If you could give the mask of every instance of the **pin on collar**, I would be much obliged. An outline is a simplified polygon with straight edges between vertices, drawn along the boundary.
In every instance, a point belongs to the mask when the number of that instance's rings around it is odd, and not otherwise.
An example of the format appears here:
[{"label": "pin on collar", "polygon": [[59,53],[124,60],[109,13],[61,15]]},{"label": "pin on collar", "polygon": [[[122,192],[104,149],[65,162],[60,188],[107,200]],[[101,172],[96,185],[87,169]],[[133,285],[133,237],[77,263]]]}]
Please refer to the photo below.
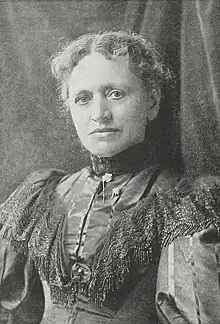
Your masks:
[{"label": "pin on collar", "polygon": [[111,181],[113,176],[112,175],[111,173],[105,173],[102,177],[102,182],[110,182]]},{"label": "pin on collar", "polygon": [[105,183],[107,183],[111,181],[113,177],[114,176],[110,173],[105,173],[102,177],[102,185],[103,201],[104,204],[105,200]]}]

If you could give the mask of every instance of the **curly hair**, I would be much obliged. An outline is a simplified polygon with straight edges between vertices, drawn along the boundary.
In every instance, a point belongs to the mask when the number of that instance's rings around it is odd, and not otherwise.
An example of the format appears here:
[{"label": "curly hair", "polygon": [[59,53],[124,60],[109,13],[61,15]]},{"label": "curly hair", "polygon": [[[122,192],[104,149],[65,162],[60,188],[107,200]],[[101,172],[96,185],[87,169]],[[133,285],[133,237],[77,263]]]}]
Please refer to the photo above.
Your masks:
[{"label": "curly hair", "polygon": [[56,53],[51,57],[51,63],[52,73],[59,82],[60,98],[65,104],[68,98],[68,80],[73,70],[82,58],[94,52],[100,53],[107,59],[113,59],[117,56],[124,56],[128,61],[128,65],[131,71],[148,85],[161,89],[162,85],[170,82],[172,78],[172,74],[168,67],[162,62],[161,58],[154,45],[145,37],[133,32],[117,31],[107,31],[99,33],[94,33],[83,35],[77,39],[66,44]]}]

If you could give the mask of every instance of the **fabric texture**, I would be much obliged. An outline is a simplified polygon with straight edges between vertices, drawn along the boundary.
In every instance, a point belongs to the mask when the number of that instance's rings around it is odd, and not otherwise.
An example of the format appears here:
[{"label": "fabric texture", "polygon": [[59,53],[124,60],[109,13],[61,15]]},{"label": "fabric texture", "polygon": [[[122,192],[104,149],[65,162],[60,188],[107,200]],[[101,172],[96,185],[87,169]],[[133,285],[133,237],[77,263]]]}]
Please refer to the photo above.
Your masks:
[{"label": "fabric texture", "polygon": [[[90,260],[89,264],[92,269],[92,278],[85,290],[89,293],[90,299],[96,303],[102,303],[109,298],[114,301],[128,279],[132,268],[135,264],[145,268],[154,257],[154,250],[158,251],[179,236],[192,234],[213,224],[219,229],[219,179],[215,177],[208,177],[199,179],[192,184],[187,181],[183,181],[173,189],[165,191],[160,189],[160,179],[158,179],[157,189],[153,194],[122,213],[120,217],[114,224],[105,237],[94,255]],[[58,182],[67,175],[59,170],[33,174],[6,202],[2,207],[1,221],[4,225],[1,231],[1,235],[8,238],[16,250],[32,260],[42,276],[47,280],[50,287],[56,291],[53,298],[62,299],[66,287],[68,294],[73,299],[76,292],[76,283],[67,280],[65,266],[61,250],[61,243],[64,215],[58,214],[56,218],[53,212],[53,194]],[[48,252],[42,251],[42,246],[46,246]],[[61,292],[61,298],[57,292]],[[72,288],[73,295],[70,294]]]},{"label": "fabric texture", "polygon": [[[145,322],[148,317],[157,322],[154,302],[156,270],[152,271],[147,275],[147,270],[140,267],[136,267],[133,276],[123,288],[124,294],[119,296],[117,303],[110,302],[107,308],[105,305],[101,308],[88,304],[87,297],[80,292],[77,302],[68,310],[61,305],[47,303],[50,292],[47,282],[43,279],[44,294],[46,291],[45,310],[42,323],[69,323],[70,320],[74,323],[93,323],[98,321],[101,323],[108,323],[110,319],[118,322],[117,310],[123,302],[125,297],[126,301],[123,306],[124,311],[119,312],[120,323],[128,323],[136,319],[141,323]],[[34,206],[35,197],[39,203],[40,197],[46,186],[49,197],[54,188],[57,187],[56,194],[67,197],[66,193],[68,192],[74,201],[74,189],[76,194],[83,189],[71,185],[74,181],[84,183],[86,192],[89,193],[87,182],[83,180],[91,181],[90,177],[91,169],[87,168],[71,176],[59,171],[52,170],[36,172],[27,179],[9,199],[6,203],[12,204],[13,200],[12,196],[19,198],[24,197],[28,198],[26,194],[32,192],[35,196],[32,201]],[[144,190],[153,171],[157,166],[138,173],[133,184],[131,180],[126,187],[126,190],[120,194],[120,199],[116,196],[113,200],[115,212],[120,214],[121,210],[136,202],[141,197]],[[8,316],[10,314],[12,322],[16,320],[16,314],[20,309],[15,310],[12,302],[13,292],[18,296],[18,305],[21,301],[20,296],[27,296],[32,289],[32,285],[31,281],[25,280],[23,285],[17,287],[13,285],[13,281],[10,282],[2,297],[8,303],[3,303],[5,308],[2,308],[1,317],[6,308]],[[51,251],[50,241],[46,241],[48,232],[46,228],[45,233],[45,240],[38,234],[42,240],[38,247],[41,251],[41,255],[49,257],[51,262],[53,259],[53,250]],[[58,218],[62,215],[67,213],[62,210],[62,197],[59,201],[57,196],[53,196],[53,217]],[[23,211],[24,221],[18,224],[27,224],[25,221],[30,207],[32,204],[28,204],[25,210],[23,203],[19,204],[19,199],[14,199],[17,203],[14,216],[17,215],[16,211],[19,210]],[[21,243],[20,247],[24,252],[18,253],[19,245],[9,243],[8,249],[23,256],[24,260],[30,259],[30,252],[26,256],[23,249],[24,245]],[[3,262],[4,268],[2,270],[4,274],[4,278],[3,282],[7,280],[8,274],[8,262],[10,265],[11,259],[7,252],[4,257],[7,259],[7,263]],[[148,294],[148,302],[142,303],[137,307],[127,308],[134,302],[134,298],[141,301],[145,299]],[[60,265],[64,265],[58,257],[50,268],[60,269]],[[27,271],[19,273],[14,271],[14,275],[21,276],[25,278],[29,275]],[[106,189],[107,198],[111,199],[111,182]],[[10,213],[5,212],[4,217],[12,224],[17,223],[10,220]],[[139,285],[136,289],[136,283],[143,277],[142,290]],[[22,265],[17,257],[15,264],[22,270]],[[23,317],[30,317],[24,306],[23,311]],[[90,188],[92,193],[98,182],[96,180]],[[37,324],[40,320],[42,313],[39,312],[36,320]],[[44,305],[43,294],[41,297],[41,307]],[[165,182],[171,182],[170,175]],[[60,249],[57,254],[61,256],[62,252]],[[56,297],[60,295],[59,288]],[[0,255],[5,254],[1,249]],[[11,290],[11,295],[6,294]],[[175,176],[172,181],[176,182]],[[4,239],[3,249],[6,242]],[[77,198],[75,201],[77,207]],[[84,206],[85,211],[88,208]],[[35,301],[29,300],[30,303]]]},{"label": "fabric texture", "polygon": [[220,323],[220,306],[219,268],[220,246],[219,241],[206,243],[202,241],[198,233],[189,237],[181,237],[174,240],[170,246],[163,249],[161,257],[158,275],[156,302],[159,319],[162,324],[196,324],[216,324]]}]

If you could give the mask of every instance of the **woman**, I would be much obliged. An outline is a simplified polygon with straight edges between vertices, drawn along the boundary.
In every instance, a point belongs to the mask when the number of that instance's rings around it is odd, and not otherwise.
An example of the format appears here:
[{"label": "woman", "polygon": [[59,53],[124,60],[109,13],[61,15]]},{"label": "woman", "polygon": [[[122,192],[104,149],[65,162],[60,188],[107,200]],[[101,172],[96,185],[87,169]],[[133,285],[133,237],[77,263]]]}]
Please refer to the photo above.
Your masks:
[{"label": "woman", "polygon": [[[159,323],[154,302],[159,254],[161,249],[181,234],[189,235],[213,224],[220,226],[214,210],[210,209],[211,203],[206,197],[206,192],[210,193],[211,187],[213,198],[217,189],[213,179],[209,178],[210,183],[206,188],[204,180],[198,180],[200,187],[186,186],[186,182],[180,182],[180,176],[165,164],[159,141],[151,134],[152,125],[158,118],[162,86],[171,80],[171,74],[160,61],[157,53],[151,43],[139,35],[125,32],[106,32],[86,35],[72,42],[53,57],[52,64],[52,71],[60,83],[61,97],[71,114],[78,135],[84,147],[91,153],[91,165],[72,175],[58,170],[39,171],[32,174],[15,191],[1,207],[1,277],[0,285],[1,317],[5,319],[5,323],[138,323]],[[191,213],[186,207],[191,203]],[[165,321],[159,313],[161,323]]]}]

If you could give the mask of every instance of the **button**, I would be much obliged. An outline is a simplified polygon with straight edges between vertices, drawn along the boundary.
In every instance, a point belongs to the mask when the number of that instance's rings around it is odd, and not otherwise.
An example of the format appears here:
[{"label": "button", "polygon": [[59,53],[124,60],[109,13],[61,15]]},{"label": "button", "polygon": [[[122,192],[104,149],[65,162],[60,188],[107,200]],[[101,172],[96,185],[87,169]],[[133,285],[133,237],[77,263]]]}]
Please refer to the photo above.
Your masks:
[{"label": "button", "polygon": [[85,264],[81,262],[77,262],[72,266],[71,277],[71,278],[79,282],[84,283],[88,282],[90,280],[91,274],[91,269]]},{"label": "button", "polygon": [[158,306],[162,306],[163,302],[162,300],[157,300],[157,304]]},{"label": "button", "polygon": [[166,294],[161,292],[159,294],[158,292],[157,300],[156,301],[158,306],[162,306],[162,303],[163,305],[165,298],[166,300]]},{"label": "button", "polygon": [[83,269],[79,267],[77,270],[78,273],[84,274],[84,270]]},{"label": "button", "polygon": [[111,199],[115,198],[116,197],[120,196],[121,190],[121,188],[117,187],[113,189],[112,192]]}]

